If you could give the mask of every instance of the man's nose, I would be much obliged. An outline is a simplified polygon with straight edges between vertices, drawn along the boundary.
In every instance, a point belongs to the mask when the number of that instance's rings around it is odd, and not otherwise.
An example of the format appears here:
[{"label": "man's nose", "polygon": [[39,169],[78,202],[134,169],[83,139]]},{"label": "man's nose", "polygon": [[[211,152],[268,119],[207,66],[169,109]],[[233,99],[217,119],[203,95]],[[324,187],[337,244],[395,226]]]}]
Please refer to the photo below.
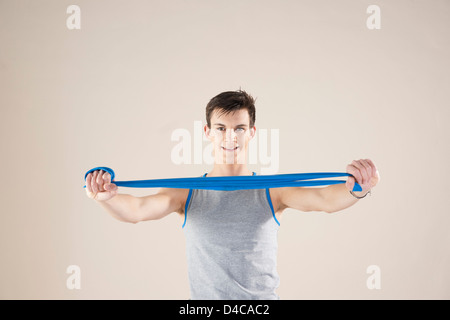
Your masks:
[{"label": "man's nose", "polygon": [[237,135],[234,129],[226,129],[226,139],[230,141],[236,140],[237,139]]}]

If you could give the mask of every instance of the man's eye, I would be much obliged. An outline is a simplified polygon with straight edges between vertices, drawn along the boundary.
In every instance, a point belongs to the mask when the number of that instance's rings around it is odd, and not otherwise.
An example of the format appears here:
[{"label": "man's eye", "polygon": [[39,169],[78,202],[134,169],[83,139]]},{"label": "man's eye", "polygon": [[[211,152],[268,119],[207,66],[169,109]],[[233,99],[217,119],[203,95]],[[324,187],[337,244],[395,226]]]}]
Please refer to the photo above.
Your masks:
[{"label": "man's eye", "polygon": [[225,129],[222,127],[217,128],[218,131],[223,131]]},{"label": "man's eye", "polygon": [[243,130],[244,132],[244,128],[237,128],[236,131],[239,130],[242,132]]}]

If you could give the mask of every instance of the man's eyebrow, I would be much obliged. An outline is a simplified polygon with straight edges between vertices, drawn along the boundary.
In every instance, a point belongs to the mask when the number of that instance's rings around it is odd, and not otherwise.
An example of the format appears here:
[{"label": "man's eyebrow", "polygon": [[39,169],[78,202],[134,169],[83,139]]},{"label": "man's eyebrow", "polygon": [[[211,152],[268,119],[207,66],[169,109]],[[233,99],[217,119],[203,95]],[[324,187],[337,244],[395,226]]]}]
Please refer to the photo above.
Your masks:
[{"label": "man's eyebrow", "polygon": [[[212,125],[221,126],[227,126],[221,123],[215,123]],[[240,127],[245,126],[245,127],[249,125],[243,124],[238,124],[240,125],[236,125],[236,127]]]}]

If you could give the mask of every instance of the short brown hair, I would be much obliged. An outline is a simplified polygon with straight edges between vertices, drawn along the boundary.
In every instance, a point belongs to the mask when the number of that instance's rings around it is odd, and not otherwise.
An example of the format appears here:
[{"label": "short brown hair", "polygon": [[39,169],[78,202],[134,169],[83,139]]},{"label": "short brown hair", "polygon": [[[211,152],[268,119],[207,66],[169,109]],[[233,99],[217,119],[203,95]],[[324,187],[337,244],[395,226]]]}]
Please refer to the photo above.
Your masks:
[{"label": "short brown hair", "polygon": [[250,128],[254,126],[255,122],[255,99],[251,95],[240,89],[236,91],[229,91],[223,92],[212,98],[209,102],[206,107],[206,114],[207,126],[211,129],[211,118],[214,110],[218,110],[219,115],[226,114],[237,111],[242,109],[246,109],[249,114],[250,124]]}]

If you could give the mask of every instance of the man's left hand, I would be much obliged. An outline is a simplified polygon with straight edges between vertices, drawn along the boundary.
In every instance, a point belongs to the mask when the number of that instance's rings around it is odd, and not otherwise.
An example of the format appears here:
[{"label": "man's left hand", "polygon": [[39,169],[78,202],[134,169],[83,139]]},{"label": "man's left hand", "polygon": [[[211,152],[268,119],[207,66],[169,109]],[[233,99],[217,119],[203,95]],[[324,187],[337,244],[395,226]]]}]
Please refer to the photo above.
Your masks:
[{"label": "man's left hand", "polygon": [[355,183],[355,179],[362,189],[361,194],[365,194],[375,186],[376,186],[380,179],[380,175],[374,163],[369,159],[362,159],[360,160],[354,160],[351,164],[347,165],[347,173],[351,174],[354,177],[349,177],[346,183],[346,186],[349,191],[352,191]]}]

